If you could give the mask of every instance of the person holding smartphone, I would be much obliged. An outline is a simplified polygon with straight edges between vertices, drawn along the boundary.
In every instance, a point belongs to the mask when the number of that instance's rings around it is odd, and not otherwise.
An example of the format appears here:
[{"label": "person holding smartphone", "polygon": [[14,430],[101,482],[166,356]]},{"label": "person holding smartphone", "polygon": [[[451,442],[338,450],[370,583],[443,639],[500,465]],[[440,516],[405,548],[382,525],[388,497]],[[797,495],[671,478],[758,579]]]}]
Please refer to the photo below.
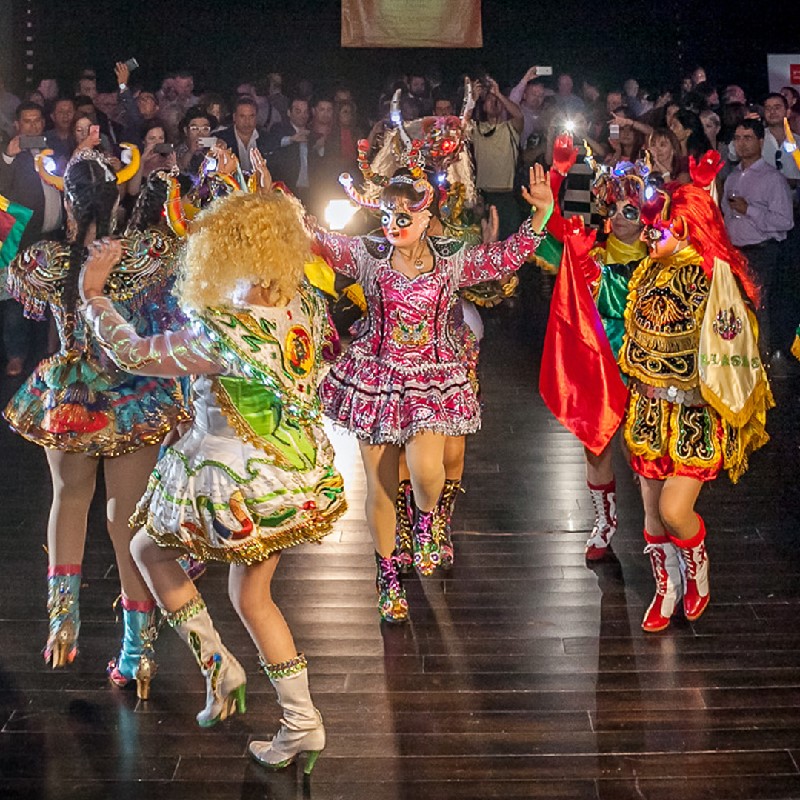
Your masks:
[{"label": "person holding smartphone", "polygon": [[187,111],[180,123],[180,139],[175,152],[177,164],[182,173],[192,174],[197,171],[207,151],[212,147],[225,144],[210,133],[218,127],[218,120],[205,109],[199,106],[194,106]]},{"label": "person holding smartphone", "polygon": [[152,172],[159,170],[169,170],[176,165],[175,149],[173,145],[167,142],[167,136],[164,124],[157,120],[152,120],[145,127],[141,141],[141,156],[140,167],[137,173],[126,186],[128,195],[137,196],[143,183]]},{"label": "person holding smartphone", "polygon": [[[23,102],[16,108],[14,125],[15,135],[7,144],[0,158],[0,194],[9,200],[32,210],[33,214],[22,235],[20,250],[39,240],[57,238],[61,231],[64,217],[60,193],[40,179],[35,167],[34,156],[48,145],[44,133],[45,121],[42,108],[34,102]],[[20,305],[10,300],[3,280],[0,286],[0,302],[3,319],[3,338],[6,355],[6,375],[16,377],[22,375],[29,352],[33,328],[31,321],[24,319]]]}]

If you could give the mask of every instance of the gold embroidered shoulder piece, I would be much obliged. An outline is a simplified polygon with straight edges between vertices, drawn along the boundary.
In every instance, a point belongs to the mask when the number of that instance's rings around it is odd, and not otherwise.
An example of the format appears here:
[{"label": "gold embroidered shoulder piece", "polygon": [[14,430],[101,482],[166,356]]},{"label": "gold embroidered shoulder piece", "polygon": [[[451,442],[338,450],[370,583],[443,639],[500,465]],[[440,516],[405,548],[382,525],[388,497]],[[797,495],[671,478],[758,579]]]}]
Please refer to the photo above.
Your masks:
[{"label": "gold embroidered shoulder piece", "polygon": [[[170,281],[176,273],[180,242],[177,238],[154,229],[134,232],[122,240],[123,257],[110,275],[106,285],[106,293],[113,301],[127,303],[150,294],[153,289]],[[47,305],[51,303],[56,306],[60,304],[69,268],[70,245],[66,243],[39,242],[17,256],[9,267],[8,288],[13,297],[23,305],[25,315],[43,321]]]},{"label": "gold embroidered shoulder piece", "polygon": [[639,265],[631,279],[629,297],[625,312],[625,333],[620,356],[620,366],[625,373],[651,386],[690,389],[698,385],[698,353],[700,330],[709,290],[709,283],[700,262],[700,255],[687,247],[671,264],[664,264],[647,258]]}]

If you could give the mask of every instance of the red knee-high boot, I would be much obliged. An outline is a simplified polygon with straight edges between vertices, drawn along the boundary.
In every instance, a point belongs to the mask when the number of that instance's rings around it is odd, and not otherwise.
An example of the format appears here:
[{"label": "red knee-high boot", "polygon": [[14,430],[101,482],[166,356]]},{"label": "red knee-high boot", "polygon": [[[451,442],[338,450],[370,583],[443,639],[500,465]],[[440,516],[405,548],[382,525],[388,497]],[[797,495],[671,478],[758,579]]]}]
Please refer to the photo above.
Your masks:
[{"label": "red knee-high boot", "polygon": [[684,614],[688,620],[693,621],[699,618],[705,610],[710,599],[709,578],[709,561],[705,545],[706,529],[703,519],[697,515],[700,524],[700,528],[695,536],[688,540],[682,540],[670,535],[671,542],[678,548],[685,584],[683,600]]},{"label": "red knee-high boot", "polygon": [[644,537],[647,544],[644,551],[649,556],[656,585],[656,593],[643,618],[642,627],[647,632],[658,632],[668,627],[682,596],[682,581],[680,560],[677,548],[673,545],[668,535],[654,537],[645,530]]}]

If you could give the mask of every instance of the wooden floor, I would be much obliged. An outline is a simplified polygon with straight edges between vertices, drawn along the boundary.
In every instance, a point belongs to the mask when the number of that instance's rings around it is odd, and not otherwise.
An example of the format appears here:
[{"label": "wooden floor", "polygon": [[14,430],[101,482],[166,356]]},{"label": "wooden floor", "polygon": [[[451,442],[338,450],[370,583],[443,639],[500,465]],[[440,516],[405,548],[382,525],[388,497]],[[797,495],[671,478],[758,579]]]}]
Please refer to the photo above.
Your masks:
[{"label": "wooden floor", "polygon": [[[91,518],[82,597],[81,653],[74,666],[58,672],[45,668],[40,652],[46,638],[44,530],[51,489],[42,452],[4,430],[0,435],[0,798],[202,800],[269,799],[483,800],[487,798],[537,798],[581,800],[709,800],[800,798],[800,521],[799,380],[775,381],[780,407],[769,420],[774,441],[753,459],[752,470],[735,489],[724,479],[705,489],[699,504],[708,524],[713,600],[706,614],[692,625],[680,618],[663,634],[645,635],[638,626],[654,589],[641,537],[642,517],[635,485],[620,457],[618,473],[620,527],[611,561],[588,567],[582,551],[592,516],[585,488],[581,448],[546,412],[535,388],[545,303],[536,284],[528,281],[523,299],[489,314],[482,357],[484,428],[469,443],[465,494],[455,514],[456,566],[449,576],[409,581],[412,622],[399,628],[379,627],[375,605],[373,560],[362,512],[364,485],[353,441],[335,437],[351,505],[350,513],[324,544],[286,553],[276,581],[277,596],[310,665],[313,693],[326,721],[329,744],[308,785],[294,768],[268,775],[244,756],[249,738],[274,732],[279,714],[272,690],[257,669],[255,650],[225,597],[225,570],[214,566],[199,585],[229,646],[249,670],[248,712],[207,731],[196,727],[193,716],[204,704],[203,684],[190,653],[169,629],[158,640],[159,673],[147,704],[106,684],[103,666],[116,652],[120,631],[111,607],[119,587],[98,504]],[[1,389],[4,401],[14,388],[7,380]]]}]

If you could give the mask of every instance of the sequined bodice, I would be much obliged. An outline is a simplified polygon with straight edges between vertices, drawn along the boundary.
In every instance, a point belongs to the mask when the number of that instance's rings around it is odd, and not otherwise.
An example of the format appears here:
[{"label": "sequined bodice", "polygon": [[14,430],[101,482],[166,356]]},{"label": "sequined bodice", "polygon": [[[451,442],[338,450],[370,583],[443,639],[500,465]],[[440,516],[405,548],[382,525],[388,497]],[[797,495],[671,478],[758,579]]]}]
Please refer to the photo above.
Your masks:
[{"label": "sequined bodice", "polygon": [[[106,291],[120,313],[136,330],[139,335],[145,336],[180,327],[186,320],[179,311],[171,291],[175,277],[178,240],[153,229],[143,232],[133,232],[122,239],[123,258],[107,279]],[[29,248],[14,261],[9,270],[9,286],[14,297],[22,303],[28,316],[43,320],[46,307],[50,307],[58,330],[62,355],[71,351],[85,352],[111,372],[116,369],[97,343],[92,340],[80,315],[70,312],[64,307],[63,298],[69,267],[70,246],[64,243],[43,242]]]},{"label": "sequined bodice", "polygon": [[626,330],[620,361],[623,371],[649,385],[660,387],[694,388],[698,385],[697,356],[701,326],[709,291],[709,284],[701,264],[691,263],[672,266],[645,259],[633,275],[626,313]]},{"label": "sequined bodice", "polygon": [[361,355],[391,359],[397,366],[418,367],[424,365],[459,361],[459,347],[451,320],[451,310],[457,299],[455,282],[447,259],[436,256],[433,270],[410,279],[393,268],[388,260],[376,261],[373,269],[368,271],[364,286],[368,307],[368,317],[360,334],[351,347]]}]

